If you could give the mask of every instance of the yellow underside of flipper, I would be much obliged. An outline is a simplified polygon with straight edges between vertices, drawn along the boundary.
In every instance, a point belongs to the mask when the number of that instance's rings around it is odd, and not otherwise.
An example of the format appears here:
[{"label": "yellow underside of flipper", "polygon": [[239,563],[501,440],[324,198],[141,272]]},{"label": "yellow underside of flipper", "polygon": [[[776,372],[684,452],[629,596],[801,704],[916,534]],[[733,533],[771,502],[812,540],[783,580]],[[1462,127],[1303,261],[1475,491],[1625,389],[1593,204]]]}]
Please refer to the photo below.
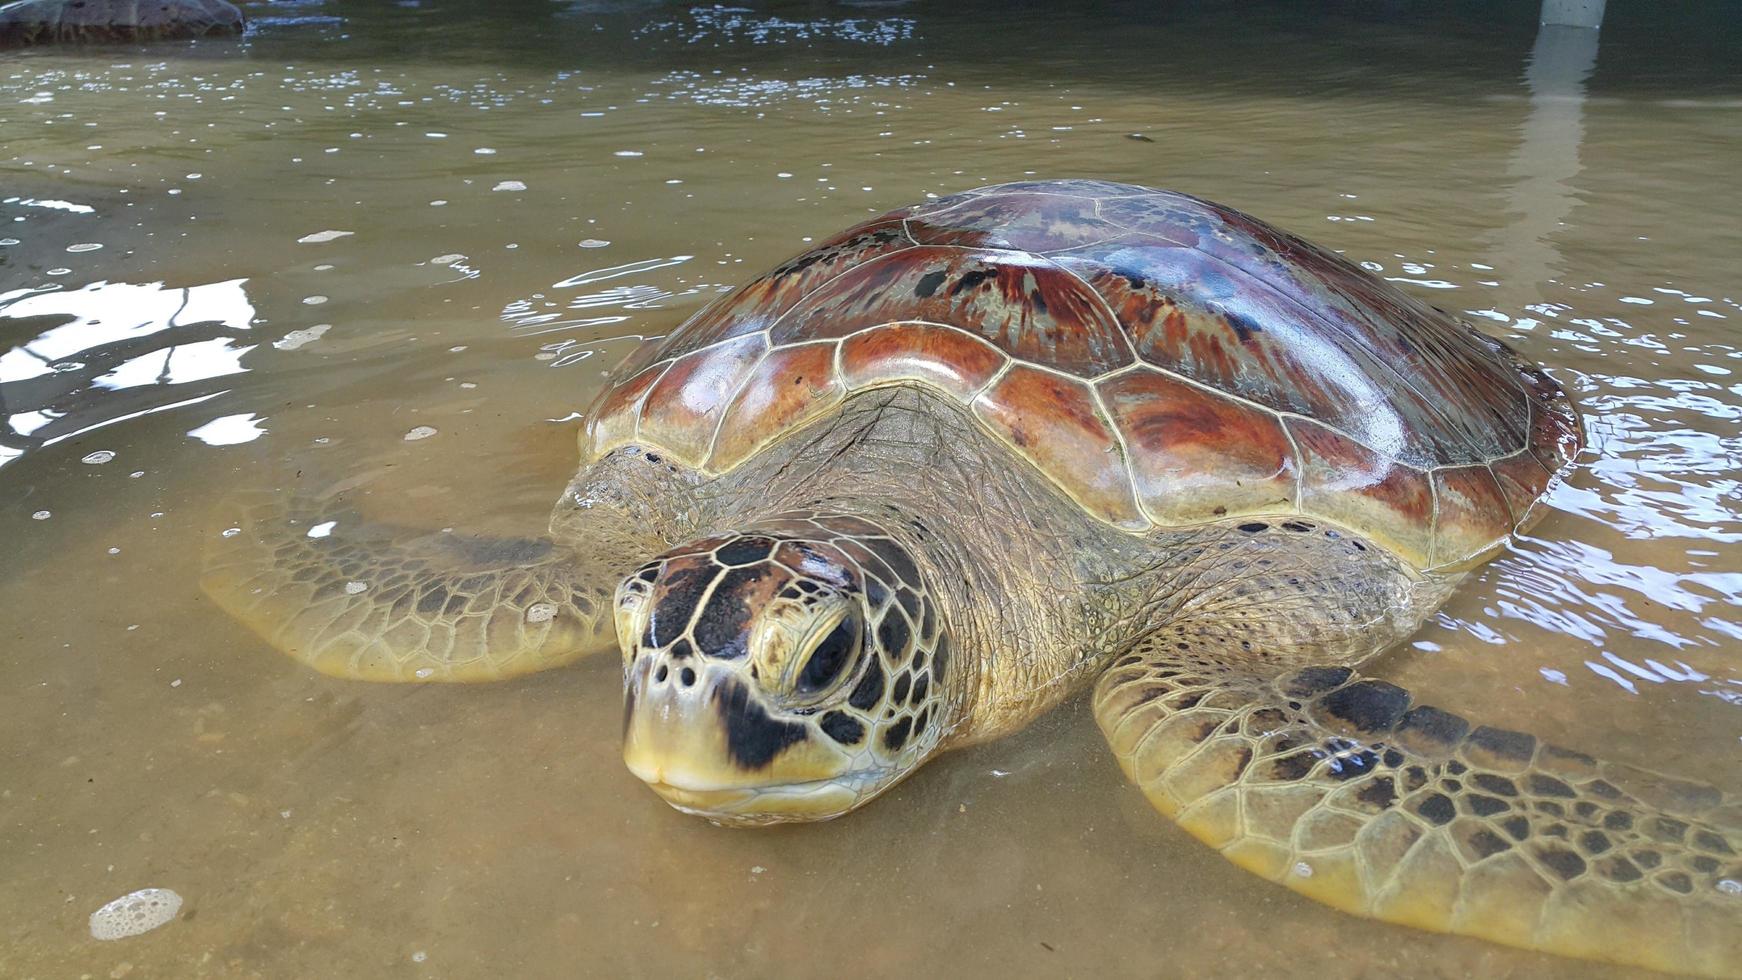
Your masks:
[{"label": "yellow underside of flipper", "polygon": [[202,587],[222,608],[280,650],[323,673],[340,678],[401,682],[498,680],[561,665],[614,644],[607,583],[587,581],[573,556],[545,541],[482,539],[407,531],[291,505],[263,496],[226,505],[224,518],[235,531],[217,536],[206,554]]},{"label": "yellow underside of flipper", "polygon": [[1415,716],[1437,722],[1425,735],[1402,724],[1386,732],[1352,736],[1333,711],[1381,687],[1351,676],[1338,689],[1355,691],[1339,702],[1327,691],[1291,697],[1252,675],[1209,668],[1156,654],[1122,660],[1096,687],[1095,713],[1124,770],[1158,809],[1241,867],[1345,912],[1426,930],[1471,936],[1531,950],[1696,975],[1742,977],[1742,807],[1707,787],[1605,763],[1513,733],[1479,728],[1430,708]]}]

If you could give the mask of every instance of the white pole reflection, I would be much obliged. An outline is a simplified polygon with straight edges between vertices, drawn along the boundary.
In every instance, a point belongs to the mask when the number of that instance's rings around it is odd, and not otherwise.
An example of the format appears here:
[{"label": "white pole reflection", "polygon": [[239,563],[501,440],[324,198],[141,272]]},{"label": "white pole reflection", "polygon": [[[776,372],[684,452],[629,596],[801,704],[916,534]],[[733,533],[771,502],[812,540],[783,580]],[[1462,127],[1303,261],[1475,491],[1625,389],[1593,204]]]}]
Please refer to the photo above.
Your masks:
[{"label": "white pole reflection", "polygon": [[1571,181],[1581,172],[1580,151],[1584,129],[1582,115],[1587,80],[1596,63],[1604,0],[1543,0],[1538,35],[1526,65],[1525,83],[1529,93],[1530,109],[1508,168],[1510,188],[1507,199],[1514,221],[1499,232],[1494,252],[1495,264],[1506,280],[1499,301],[1502,309],[1516,310],[1541,299],[1540,284],[1561,275],[1561,258],[1554,239],[1579,201]]}]

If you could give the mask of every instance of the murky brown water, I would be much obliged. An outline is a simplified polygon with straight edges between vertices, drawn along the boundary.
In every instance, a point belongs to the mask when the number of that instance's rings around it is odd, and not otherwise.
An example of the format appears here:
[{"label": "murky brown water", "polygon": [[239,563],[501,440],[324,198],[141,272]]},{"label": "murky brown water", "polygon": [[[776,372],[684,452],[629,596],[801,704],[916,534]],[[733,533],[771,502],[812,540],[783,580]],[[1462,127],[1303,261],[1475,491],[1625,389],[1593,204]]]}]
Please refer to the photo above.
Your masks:
[{"label": "murky brown water", "polygon": [[[575,414],[636,336],[664,333],[719,291],[861,217],[932,194],[1026,175],[1091,176],[1168,186],[1227,202],[1326,244],[1508,339],[1571,387],[1586,413],[1594,447],[1532,537],[1480,573],[1385,674],[1439,704],[1605,756],[1742,789],[1742,438],[1742,273],[1742,82],[1731,40],[1742,20],[1718,6],[1614,4],[1601,35],[1537,31],[1534,4],[1467,5],[1431,16],[1364,4],[1053,13],[917,3],[789,4],[742,12],[633,3],[263,3],[244,43],[0,55],[0,976],[753,976],[822,974],[1599,976],[1617,971],[1351,919],[1246,875],[1163,821],[1119,775],[1085,707],[1068,706],[1017,738],[940,760],[866,810],[829,825],[725,831],[670,811],[619,764],[617,665],[601,660],[503,685],[406,688],[331,681],[273,652],[201,597],[195,579],[212,503],[229,490],[367,480],[366,508],[404,523],[536,532],[574,461]],[[141,938],[98,944],[85,919],[108,899],[150,885],[186,896],[180,919]]]}]

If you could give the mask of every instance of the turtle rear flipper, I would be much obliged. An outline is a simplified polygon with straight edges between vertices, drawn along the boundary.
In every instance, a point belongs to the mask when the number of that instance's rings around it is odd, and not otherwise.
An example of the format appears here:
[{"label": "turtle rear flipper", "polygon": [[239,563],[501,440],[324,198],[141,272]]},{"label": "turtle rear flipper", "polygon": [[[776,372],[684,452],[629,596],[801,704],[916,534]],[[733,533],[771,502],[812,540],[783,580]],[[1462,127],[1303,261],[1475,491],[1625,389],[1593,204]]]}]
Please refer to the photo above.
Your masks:
[{"label": "turtle rear flipper", "polygon": [[472,681],[500,679],[560,665],[615,644],[609,597],[616,580],[570,551],[544,539],[488,539],[450,533],[421,532],[363,520],[351,513],[327,512],[301,497],[263,494],[234,501],[225,510],[241,514],[233,529],[215,537],[206,555],[202,587],[219,605],[288,655],[332,676],[381,681]]},{"label": "turtle rear flipper", "polygon": [[1679,972],[1723,976],[1742,975],[1742,808],[1712,787],[1613,764],[1540,742],[1528,734],[1472,725],[1456,715],[1413,702],[1405,690],[1337,667],[1311,667],[1266,677],[1244,664],[1237,637],[1220,641],[1210,632],[1183,653],[1172,644],[1145,645],[1117,660],[1095,689],[1095,714],[1126,772],[1157,808],[1240,866],[1346,912],[1424,929],[1468,935],[1529,949]]}]

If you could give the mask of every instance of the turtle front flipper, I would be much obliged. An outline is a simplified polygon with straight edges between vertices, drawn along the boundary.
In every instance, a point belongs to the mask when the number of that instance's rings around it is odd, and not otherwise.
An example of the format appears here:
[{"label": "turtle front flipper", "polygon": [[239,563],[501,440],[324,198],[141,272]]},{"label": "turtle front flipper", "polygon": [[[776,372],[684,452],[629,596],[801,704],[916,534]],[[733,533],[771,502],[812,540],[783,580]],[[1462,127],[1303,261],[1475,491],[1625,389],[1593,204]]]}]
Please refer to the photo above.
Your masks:
[{"label": "turtle front flipper", "polygon": [[1094,711],[1124,770],[1158,809],[1237,864],[1314,899],[1355,914],[1434,931],[1464,934],[1529,949],[1684,973],[1742,976],[1742,807],[1711,787],[1603,762],[1517,732],[1480,726],[1413,700],[1401,687],[1359,677],[1345,667],[1311,667],[1264,674],[1251,667],[1236,638],[1217,639],[1211,632],[1182,653],[1173,642],[1146,644],[1117,660],[1096,686]]},{"label": "turtle front flipper", "polygon": [[331,676],[379,681],[476,681],[501,679],[564,664],[588,653],[615,648],[610,596],[616,580],[605,567],[545,539],[496,539],[408,530],[322,510],[304,499],[263,494],[225,506],[242,519],[215,539],[206,557],[202,587],[220,606],[287,654]]}]

